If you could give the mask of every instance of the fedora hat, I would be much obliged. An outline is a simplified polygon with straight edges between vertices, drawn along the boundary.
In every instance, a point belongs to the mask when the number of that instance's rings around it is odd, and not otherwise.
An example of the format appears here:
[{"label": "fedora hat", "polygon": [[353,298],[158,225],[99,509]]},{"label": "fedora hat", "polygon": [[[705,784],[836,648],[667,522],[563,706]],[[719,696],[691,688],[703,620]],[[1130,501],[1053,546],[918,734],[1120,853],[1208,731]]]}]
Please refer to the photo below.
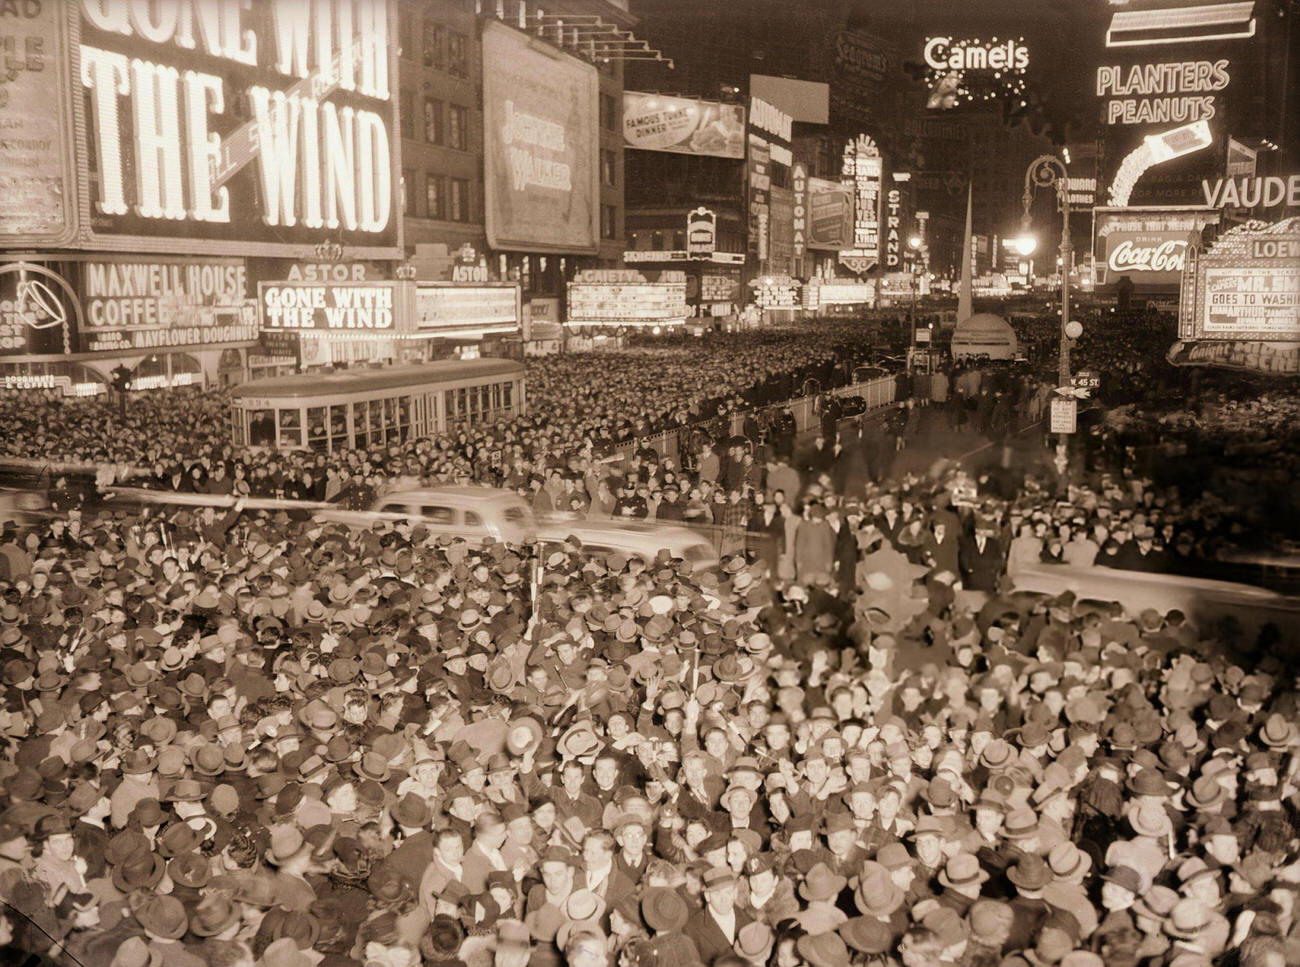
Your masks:
[{"label": "fedora hat", "polygon": [[1008,869],[1007,877],[1013,885],[1023,890],[1040,891],[1048,885],[1052,879],[1051,871],[1041,857],[1032,854],[1028,854],[1021,857],[1019,861]]},{"label": "fedora hat", "polygon": [[164,872],[164,862],[162,857],[145,847],[127,857],[114,867],[112,879],[114,885],[121,893],[128,894],[137,889],[153,889],[160,881]]},{"label": "fedora hat", "polygon": [[1061,879],[1067,879],[1087,872],[1091,868],[1092,858],[1085,851],[1081,850],[1072,843],[1067,841],[1058,844],[1049,851],[1048,863],[1053,875]]},{"label": "fedora hat", "polygon": [[888,918],[898,909],[904,898],[903,893],[893,881],[887,869],[877,863],[870,862],[863,865],[854,895],[855,907],[865,916],[879,918]]},{"label": "fedora hat", "polygon": [[1259,733],[1261,742],[1274,750],[1297,744],[1297,731],[1296,726],[1280,713],[1274,713],[1269,715]]},{"label": "fedora hat", "polygon": [[1211,922],[1211,909],[1202,901],[1192,898],[1186,898],[1176,903],[1164,921],[1165,932],[1176,939],[1195,940]]},{"label": "fedora hat", "polygon": [[800,896],[809,901],[828,901],[834,899],[844,888],[847,883],[847,879],[835,873],[824,863],[819,862],[809,869],[799,889]]},{"label": "fedora hat", "polygon": [[564,758],[577,758],[594,754],[602,747],[601,741],[596,735],[590,722],[584,719],[573,724],[556,743],[556,751]]},{"label": "fedora hat", "polygon": [[944,868],[937,876],[942,885],[949,887],[969,886],[976,883],[983,883],[989,879],[989,875],[980,865],[979,861],[974,855],[967,853],[959,853],[949,858]]},{"label": "fedora hat", "polygon": [[876,955],[884,953],[892,948],[894,939],[888,925],[883,921],[871,916],[860,916],[849,919],[838,928],[838,932],[848,947],[856,951],[872,955]]},{"label": "fedora hat", "polygon": [[641,898],[641,909],[642,915],[648,925],[657,932],[673,932],[681,929],[686,923],[689,917],[689,910],[685,901],[677,891],[666,887],[648,887]]},{"label": "fedora hat", "polygon": [[1129,808],[1128,819],[1130,825],[1137,834],[1144,836],[1158,838],[1172,833],[1172,822],[1167,812],[1161,805],[1148,802],[1141,802]]},{"label": "fedora hat", "polygon": [[1212,776],[1202,775],[1195,780],[1190,791],[1186,794],[1185,801],[1198,810],[1209,810],[1216,809],[1227,801],[1227,793],[1223,786]]},{"label": "fedora hat", "polygon": [[216,936],[240,920],[240,913],[234,902],[224,893],[215,892],[206,895],[200,900],[190,918],[189,928],[196,936],[205,937]]},{"label": "fedora hat", "polygon": [[838,933],[832,931],[815,934],[804,934],[797,942],[797,951],[812,967],[842,967],[849,962],[848,948]]},{"label": "fedora hat", "polygon": [[545,735],[542,725],[534,718],[525,716],[511,720],[508,724],[509,729],[506,735],[506,747],[512,754],[521,756],[531,749],[535,750],[540,744]]},{"label": "fedora hat", "polygon": [[167,865],[167,874],[174,882],[191,889],[201,889],[208,884],[212,875],[211,865],[208,859],[199,853],[191,851],[174,856]]},{"label": "fedora hat", "polygon": [[174,897],[164,895],[147,897],[135,910],[135,918],[148,933],[170,940],[179,940],[189,929],[189,920],[184,905]]}]

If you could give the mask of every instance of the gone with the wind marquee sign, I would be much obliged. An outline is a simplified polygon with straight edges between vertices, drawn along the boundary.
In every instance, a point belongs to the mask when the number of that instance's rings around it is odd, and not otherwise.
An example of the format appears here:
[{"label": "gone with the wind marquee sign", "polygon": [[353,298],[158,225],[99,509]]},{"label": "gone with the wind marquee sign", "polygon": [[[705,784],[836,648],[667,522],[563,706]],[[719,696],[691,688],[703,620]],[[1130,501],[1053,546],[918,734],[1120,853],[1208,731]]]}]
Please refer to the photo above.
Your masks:
[{"label": "gone with the wind marquee sign", "polygon": [[281,0],[251,3],[246,0],[81,0],[77,80],[83,89],[85,113],[93,171],[89,226],[95,236],[131,236],[153,249],[176,237],[206,241],[208,251],[284,254],[284,245],[312,245],[326,235],[369,251],[395,249],[400,242],[394,208],[393,53],[388,0]]}]

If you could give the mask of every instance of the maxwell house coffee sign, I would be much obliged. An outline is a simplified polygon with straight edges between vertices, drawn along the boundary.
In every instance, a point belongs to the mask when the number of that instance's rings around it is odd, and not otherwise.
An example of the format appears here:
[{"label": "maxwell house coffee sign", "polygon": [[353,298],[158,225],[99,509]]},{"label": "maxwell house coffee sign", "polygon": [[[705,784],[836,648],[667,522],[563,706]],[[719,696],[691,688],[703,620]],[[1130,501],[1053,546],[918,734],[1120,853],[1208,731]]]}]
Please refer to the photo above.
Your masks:
[{"label": "maxwell house coffee sign", "polygon": [[129,237],[134,246],[156,251],[174,248],[178,238],[197,251],[284,256],[329,238],[362,255],[395,255],[401,242],[395,201],[394,76],[395,39],[388,0],[79,0],[80,33],[73,70],[87,141],[80,153],[89,190],[90,247],[118,247]]}]

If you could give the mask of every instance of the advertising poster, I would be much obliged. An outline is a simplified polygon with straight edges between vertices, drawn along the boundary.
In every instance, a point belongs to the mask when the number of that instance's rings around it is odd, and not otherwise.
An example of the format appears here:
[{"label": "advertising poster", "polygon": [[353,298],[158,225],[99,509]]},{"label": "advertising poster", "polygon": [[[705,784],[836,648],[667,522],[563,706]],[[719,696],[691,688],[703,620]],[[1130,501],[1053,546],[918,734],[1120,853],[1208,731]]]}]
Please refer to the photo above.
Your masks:
[{"label": "advertising poster", "polygon": [[793,274],[794,246],[794,192],[789,189],[773,187],[770,193],[770,226],[769,259],[770,271],[784,275]]},{"label": "advertising poster", "polygon": [[1095,283],[1099,285],[1113,285],[1126,276],[1132,281],[1137,292],[1159,289],[1172,290],[1179,286],[1189,246],[1199,245],[1202,229],[1219,221],[1218,213],[1210,210],[1175,212],[1136,209],[1122,210],[1099,210],[1096,214],[1096,242],[1094,250]]},{"label": "advertising poster", "polygon": [[258,338],[256,307],[251,303],[246,265],[243,259],[197,258],[175,259],[122,257],[93,259],[80,264],[83,321],[80,336],[80,352],[92,352],[169,350],[180,347],[250,341]]},{"label": "advertising poster", "polygon": [[397,282],[322,284],[310,283],[259,283],[259,298],[263,330],[374,332],[386,334],[396,329],[395,294]]},{"label": "advertising poster", "polygon": [[837,251],[851,247],[853,236],[853,185],[810,176],[808,180],[808,229],[807,248],[825,251]]},{"label": "advertising poster", "polygon": [[1224,232],[1206,251],[1190,256],[1179,311],[1179,341],[1169,350],[1168,360],[1175,365],[1200,365],[1292,375],[1300,372],[1300,219],[1287,219],[1262,228],[1253,222]]},{"label": "advertising poster", "polygon": [[592,269],[579,272],[568,286],[568,324],[573,325],[648,326],[682,323],[688,315],[685,273],[675,270],[664,270],[656,273],[631,270],[608,270]]},{"label": "advertising poster", "polygon": [[543,48],[526,35],[494,20],[486,21],[482,31],[486,239],[494,249],[596,254],[599,242],[598,79],[595,67],[561,52]]},{"label": "advertising poster", "polygon": [[1135,45],[1108,49],[1094,71],[1093,86],[1101,132],[1097,168],[1097,195],[1100,202],[1111,206],[1202,205],[1200,183],[1223,174],[1231,130],[1250,124],[1252,88],[1257,87],[1259,65],[1246,40],[1224,38],[1169,45]]},{"label": "advertising poster", "polygon": [[899,114],[899,92],[902,88],[902,59],[894,42],[862,30],[838,30],[828,35],[825,60],[830,66],[829,114],[834,119],[858,126],[888,126]]},{"label": "advertising poster", "polygon": [[79,44],[73,74],[81,89],[75,102],[84,141],[77,150],[90,191],[88,247],[166,251],[180,238],[191,248],[210,254],[288,256],[330,238],[365,258],[401,256],[398,180],[396,17],[388,1],[336,4],[333,17],[320,17],[309,3],[80,4]]},{"label": "advertising poster", "polygon": [[1249,334],[1257,336],[1291,339],[1300,338],[1300,263],[1288,267],[1223,267],[1207,266],[1203,269],[1205,292],[1202,332],[1206,337],[1225,338]]},{"label": "advertising poster", "polygon": [[745,113],[742,105],[629,91],[625,91],[623,97],[624,144],[626,148],[740,159],[744,157],[745,137]]},{"label": "advertising poster", "polygon": [[70,351],[75,333],[78,304],[75,291],[62,275],[49,266],[23,261],[0,263],[0,356],[36,354],[60,354]]},{"label": "advertising poster", "polygon": [[470,330],[485,333],[510,332],[520,328],[520,290],[518,285],[469,286],[445,284],[418,284],[415,295],[416,328],[421,331],[434,331],[454,333]]},{"label": "advertising poster", "polygon": [[0,245],[27,244],[54,244],[69,240],[75,227],[75,192],[72,178],[70,96],[67,79],[67,7],[64,3],[50,1],[18,4],[0,14],[0,149]]},{"label": "advertising poster", "polygon": [[840,261],[853,272],[862,274],[876,267],[881,262],[881,192],[883,173],[883,162],[878,148],[873,140],[864,134],[846,143],[842,169],[845,181],[852,186],[854,194],[854,221],[852,247],[840,252]]}]

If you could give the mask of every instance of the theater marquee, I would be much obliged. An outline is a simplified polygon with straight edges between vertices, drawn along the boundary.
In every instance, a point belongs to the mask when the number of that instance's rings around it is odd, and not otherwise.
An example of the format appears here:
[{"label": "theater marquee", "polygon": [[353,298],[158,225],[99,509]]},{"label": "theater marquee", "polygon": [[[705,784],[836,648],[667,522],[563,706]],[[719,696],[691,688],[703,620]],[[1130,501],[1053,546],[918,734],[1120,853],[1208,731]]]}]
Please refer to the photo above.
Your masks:
[{"label": "theater marquee", "polygon": [[302,256],[325,238],[343,245],[358,257],[393,258],[401,253],[400,221],[396,208],[397,158],[394,18],[388,0],[336,0],[330,4],[211,2],[142,3],[135,0],[81,0],[72,55],[79,177],[83,185],[82,232],[85,247],[164,252],[183,240],[187,249],[206,254]]}]

